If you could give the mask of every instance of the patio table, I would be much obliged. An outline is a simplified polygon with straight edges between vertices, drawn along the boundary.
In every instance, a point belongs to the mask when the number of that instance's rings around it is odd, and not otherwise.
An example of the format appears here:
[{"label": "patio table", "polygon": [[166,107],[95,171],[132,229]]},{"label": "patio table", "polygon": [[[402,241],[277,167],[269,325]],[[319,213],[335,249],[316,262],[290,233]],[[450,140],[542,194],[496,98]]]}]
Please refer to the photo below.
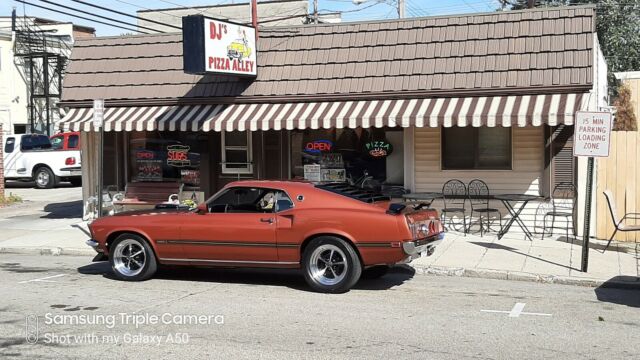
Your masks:
[{"label": "patio table", "polygon": [[419,192],[417,193],[402,194],[402,197],[407,201],[417,202],[419,205],[414,208],[419,209],[425,207],[429,208],[435,199],[442,198],[443,194],[439,192]]},{"label": "patio table", "polygon": [[[498,235],[498,239],[500,239],[507,233],[514,221],[517,222],[524,232],[526,237],[531,241],[533,241],[533,237],[531,232],[521,219],[519,217],[520,214],[529,202],[540,198],[539,196],[520,194],[502,194],[498,195],[495,195],[494,198],[501,201],[507,209],[511,215],[511,218],[503,228],[503,229]],[[513,204],[517,203],[519,202],[522,204],[516,209]]]}]

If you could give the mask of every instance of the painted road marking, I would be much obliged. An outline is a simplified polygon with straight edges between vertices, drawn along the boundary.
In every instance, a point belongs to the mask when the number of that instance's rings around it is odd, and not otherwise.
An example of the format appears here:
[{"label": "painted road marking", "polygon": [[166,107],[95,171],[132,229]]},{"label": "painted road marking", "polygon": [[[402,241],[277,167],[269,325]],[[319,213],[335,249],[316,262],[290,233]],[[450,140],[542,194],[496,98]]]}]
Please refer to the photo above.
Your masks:
[{"label": "painted road marking", "polygon": [[524,306],[525,308],[526,303],[516,303],[513,308],[509,311],[493,310],[481,310],[481,312],[494,313],[504,313],[508,314],[509,317],[519,317],[520,315],[524,315],[547,316],[552,316],[552,314],[543,313],[539,313],[523,312]]},{"label": "painted road marking", "polygon": [[61,277],[66,275],[64,274],[58,274],[56,275],[50,276],[42,278],[35,279],[23,281],[19,282],[20,284],[32,282],[47,282],[54,283],[57,281],[52,281],[48,279],[56,278]]}]

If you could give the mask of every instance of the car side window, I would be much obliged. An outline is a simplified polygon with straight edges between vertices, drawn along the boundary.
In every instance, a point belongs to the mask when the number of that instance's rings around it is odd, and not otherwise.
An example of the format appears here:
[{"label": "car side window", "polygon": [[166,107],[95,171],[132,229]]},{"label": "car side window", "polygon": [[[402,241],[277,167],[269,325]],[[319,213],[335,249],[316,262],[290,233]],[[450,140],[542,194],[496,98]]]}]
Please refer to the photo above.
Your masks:
[{"label": "car side window", "polygon": [[279,212],[287,210],[293,208],[294,206],[293,202],[287,194],[283,191],[279,191],[276,193],[276,197],[275,212]]},{"label": "car side window", "polygon": [[63,148],[63,144],[64,138],[63,136],[56,136],[51,138],[51,143],[52,147],[54,150],[58,150]]},{"label": "car side window", "polygon": [[288,209],[292,207],[293,203],[287,195],[287,194],[280,190],[252,187],[235,187],[227,190],[209,202],[208,207],[210,213],[271,213]]},{"label": "car side window", "polygon": [[70,135],[68,138],[68,148],[73,149],[78,148],[79,144],[79,136],[77,135]]},{"label": "car side window", "polygon": [[8,154],[13,152],[15,145],[15,138],[13,137],[8,137],[5,143],[4,153]]}]

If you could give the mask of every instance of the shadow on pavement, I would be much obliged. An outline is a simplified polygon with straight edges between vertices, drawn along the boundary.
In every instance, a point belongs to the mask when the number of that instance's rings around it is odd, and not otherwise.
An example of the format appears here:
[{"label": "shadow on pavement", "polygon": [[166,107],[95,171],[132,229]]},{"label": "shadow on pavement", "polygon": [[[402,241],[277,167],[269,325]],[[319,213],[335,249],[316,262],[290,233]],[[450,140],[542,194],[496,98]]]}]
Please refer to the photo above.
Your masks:
[{"label": "shadow on pavement", "polygon": [[[20,189],[24,189],[35,188],[35,184],[34,182],[12,181],[8,180],[5,184],[5,188],[9,189],[13,188]],[[61,182],[55,187],[58,188],[73,188],[76,187],[71,184],[72,183],[65,182]],[[46,191],[48,189],[42,189],[42,191]],[[82,186],[77,186],[80,187]]]},{"label": "shadow on pavement", "polygon": [[602,302],[605,302],[633,307],[640,308],[640,289],[622,289],[620,283],[625,283],[636,284],[640,283],[640,278],[632,276],[617,276],[612,278],[594,290],[598,300]]},{"label": "shadow on pavement", "polygon": [[50,219],[61,219],[82,218],[82,200],[73,201],[58,203],[52,203],[45,205],[43,210],[48,213],[40,218]]},{"label": "shadow on pavement", "polygon": [[526,257],[557,266],[563,267],[567,269],[574,270],[578,271],[579,269],[547,260],[521,252],[514,248],[494,243],[482,242],[474,242],[470,242],[470,243],[487,248],[491,249],[495,249],[504,250],[518,254]]},{"label": "shadow on pavement", "polygon": [[[154,279],[224,283],[255,285],[285,286],[299,291],[312,291],[305,281],[299,270],[273,269],[244,269],[168,266],[159,267],[157,274],[150,281]],[[415,270],[410,267],[402,265],[391,268],[388,274],[379,279],[363,279],[354,286],[353,290],[385,290],[402,284],[414,276]],[[99,275],[115,281],[120,281],[113,276],[109,262],[104,261],[89,264],[78,268],[78,273],[86,275]]]}]

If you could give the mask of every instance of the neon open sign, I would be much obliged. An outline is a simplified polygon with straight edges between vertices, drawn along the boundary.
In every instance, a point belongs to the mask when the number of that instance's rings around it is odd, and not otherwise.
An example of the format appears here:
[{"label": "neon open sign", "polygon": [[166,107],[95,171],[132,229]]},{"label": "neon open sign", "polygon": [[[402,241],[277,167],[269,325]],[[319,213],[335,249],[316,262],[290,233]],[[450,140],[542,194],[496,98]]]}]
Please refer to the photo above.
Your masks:
[{"label": "neon open sign", "polygon": [[329,140],[316,140],[314,141],[308,142],[306,143],[304,151],[311,154],[319,154],[325,152],[330,152],[333,148],[333,142]]}]

